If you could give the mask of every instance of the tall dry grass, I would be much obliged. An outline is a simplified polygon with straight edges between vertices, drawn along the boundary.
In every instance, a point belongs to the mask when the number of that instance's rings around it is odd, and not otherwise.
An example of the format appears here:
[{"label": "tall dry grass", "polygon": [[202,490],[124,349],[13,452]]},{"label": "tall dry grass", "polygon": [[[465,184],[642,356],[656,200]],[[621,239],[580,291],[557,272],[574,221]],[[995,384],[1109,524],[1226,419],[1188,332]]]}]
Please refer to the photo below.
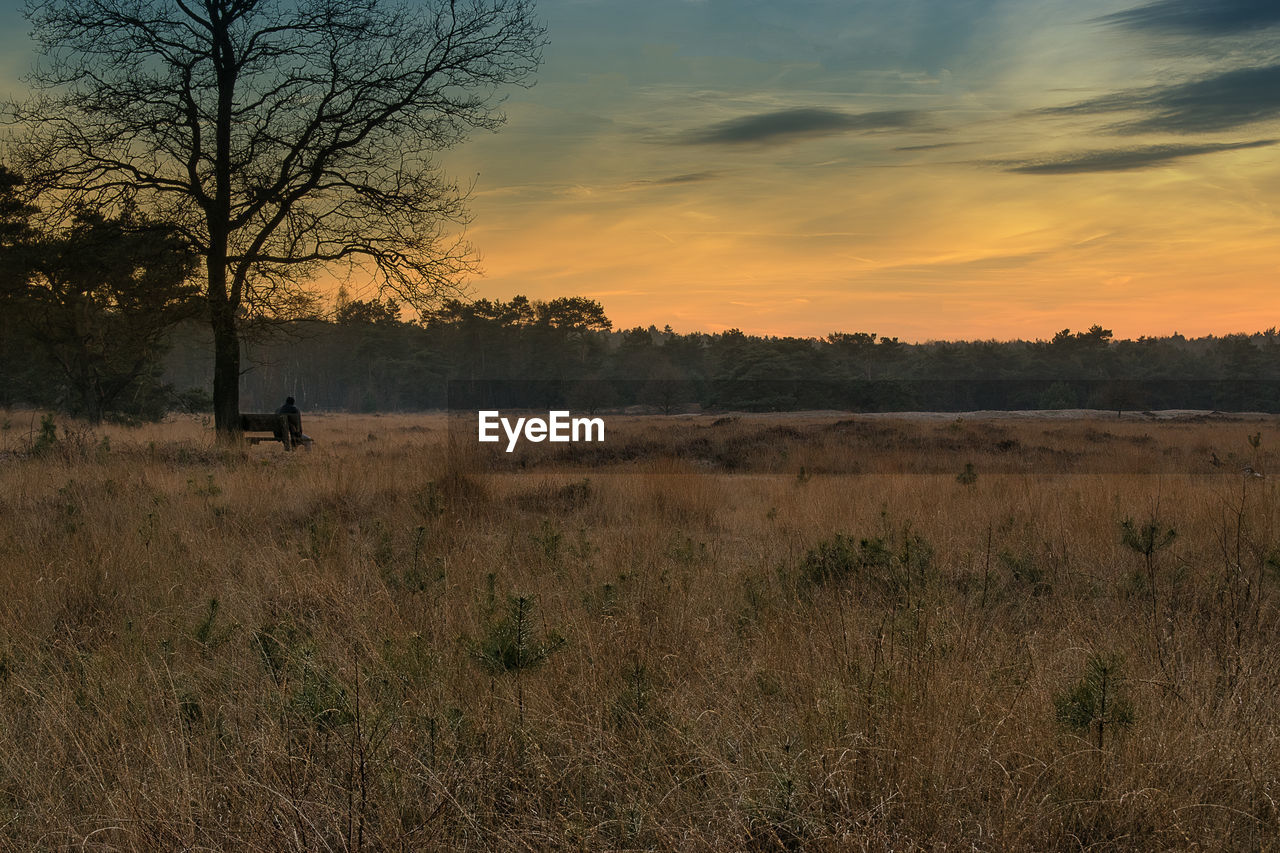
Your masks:
[{"label": "tall dry grass", "polygon": [[[1277,623],[1280,505],[1275,479],[1241,476],[1244,462],[1264,472],[1280,437],[1268,421],[901,421],[846,418],[612,419],[606,448],[531,448],[521,462],[471,451],[441,417],[307,416],[315,452],[218,448],[198,421],[133,430],[73,428],[35,454],[38,418],[10,413],[0,446],[0,847],[13,850],[968,849],[1270,849],[1280,836]],[[1111,706],[1075,728],[1065,711],[1097,655],[1119,664],[1108,685]],[[510,639],[514,595],[534,599],[520,630],[532,649],[547,639],[545,662],[496,667],[482,652]],[[1148,559],[1122,541],[1124,520],[1177,533]],[[968,461],[978,477],[968,486],[956,480]]]}]

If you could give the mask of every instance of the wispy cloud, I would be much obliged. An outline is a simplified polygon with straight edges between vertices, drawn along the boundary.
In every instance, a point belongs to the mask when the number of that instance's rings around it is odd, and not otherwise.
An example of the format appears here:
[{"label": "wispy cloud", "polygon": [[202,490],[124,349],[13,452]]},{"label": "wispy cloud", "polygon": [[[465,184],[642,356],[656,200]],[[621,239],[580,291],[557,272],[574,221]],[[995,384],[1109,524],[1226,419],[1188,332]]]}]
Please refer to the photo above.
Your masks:
[{"label": "wispy cloud", "polygon": [[1044,175],[1128,171],[1132,171],[1156,167],[1178,159],[1227,151],[1273,146],[1280,140],[1265,139],[1245,142],[1210,144],[1170,144],[1070,153],[1047,159],[1016,161],[996,161],[991,164],[1000,166],[1009,172]]},{"label": "wispy cloud", "polygon": [[681,187],[702,184],[718,180],[724,177],[724,173],[719,171],[704,171],[678,174],[654,178],[632,180],[620,185],[618,189],[625,192],[645,192],[670,187]]},{"label": "wispy cloud", "polygon": [[1098,18],[1100,22],[1139,31],[1185,35],[1228,35],[1252,33],[1262,28],[1280,25],[1280,5],[1274,0],[1157,0],[1138,7]]},{"label": "wispy cloud", "polygon": [[949,148],[970,144],[965,142],[952,141],[939,143],[902,146],[895,147],[891,150],[902,152],[920,151]]},{"label": "wispy cloud", "polygon": [[653,186],[666,186],[705,182],[720,177],[720,173],[712,171],[681,174],[659,178],[635,181],[633,184]]},{"label": "wispy cloud", "polygon": [[1201,133],[1228,130],[1280,118],[1280,64],[1231,70],[1176,84],[1125,90],[1061,107],[1044,110],[1046,114],[1099,114],[1121,112],[1146,113],[1144,117],[1116,124],[1113,129],[1129,133],[1150,132]]},{"label": "wispy cloud", "polygon": [[851,113],[821,108],[794,108],[738,117],[687,132],[675,138],[676,143],[692,145],[714,144],[721,145],[778,145],[804,139],[835,135],[841,133],[916,128],[923,113],[915,110],[898,110]]}]

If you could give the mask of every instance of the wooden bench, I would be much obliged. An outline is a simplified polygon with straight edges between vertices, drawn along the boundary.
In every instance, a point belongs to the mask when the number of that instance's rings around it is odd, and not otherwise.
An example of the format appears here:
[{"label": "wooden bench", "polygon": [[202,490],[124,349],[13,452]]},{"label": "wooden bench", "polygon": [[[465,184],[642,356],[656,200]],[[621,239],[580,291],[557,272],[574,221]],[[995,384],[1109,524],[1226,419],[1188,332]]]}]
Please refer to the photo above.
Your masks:
[{"label": "wooden bench", "polygon": [[[240,427],[247,441],[252,444],[271,441],[279,441],[286,451],[291,451],[300,444],[309,448],[311,440],[302,433],[300,414],[244,413],[240,415]],[[250,433],[265,433],[272,434],[268,436],[250,435]]]}]

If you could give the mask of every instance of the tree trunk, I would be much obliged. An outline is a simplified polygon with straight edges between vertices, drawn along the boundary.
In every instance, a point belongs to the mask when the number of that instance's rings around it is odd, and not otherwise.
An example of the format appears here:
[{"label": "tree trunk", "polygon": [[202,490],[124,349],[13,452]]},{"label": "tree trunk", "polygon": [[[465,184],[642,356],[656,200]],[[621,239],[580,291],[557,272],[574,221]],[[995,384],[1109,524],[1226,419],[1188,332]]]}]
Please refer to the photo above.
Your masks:
[{"label": "tree trunk", "polygon": [[225,261],[211,253],[207,265],[209,279],[207,291],[211,309],[210,315],[214,340],[214,368],[213,401],[216,431],[221,439],[233,439],[240,434],[239,410],[240,346],[235,308],[227,297],[226,283],[227,273]]},{"label": "tree trunk", "polygon": [[239,433],[239,334],[236,328],[236,314],[229,310],[214,310],[211,315],[214,326],[214,426],[222,437],[230,438]]},{"label": "tree trunk", "polygon": [[239,413],[240,343],[233,312],[224,310],[211,313],[214,337],[214,376],[213,395],[215,427],[220,436],[231,438],[240,432]]},{"label": "tree trunk", "polygon": [[229,33],[230,22],[229,9],[221,3],[210,7],[210,22],[216,80],[217,102],[213,145],[214,189],[209,207],[205,209],[208,225],[207,284],[206,293],[211,309],[215,356],[213,401],[217,436],[224,441],[234,441],[241,433],[239,415],[240,347],[236,316],[241,292],[228,279],[228,246],[230,233],[231,183],[232,118],[237,71],[234,51]]}]

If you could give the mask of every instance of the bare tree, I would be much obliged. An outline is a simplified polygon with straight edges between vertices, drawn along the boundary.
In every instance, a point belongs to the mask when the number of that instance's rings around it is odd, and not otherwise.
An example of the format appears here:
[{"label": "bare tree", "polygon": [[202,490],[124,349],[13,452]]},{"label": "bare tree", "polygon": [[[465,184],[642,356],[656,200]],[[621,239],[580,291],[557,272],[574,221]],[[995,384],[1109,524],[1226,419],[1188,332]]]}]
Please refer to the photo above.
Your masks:
[{"label": "bare tree", "polygon": [[442,175],[433,157],[477,129],[496,129],[504,118],[498,109],[502,87],[530,82],[546,38],[528,0],[29,0],[27,10],[42,58],[31,78],[36,94],[8,107],[10,157],[41,197],[106,209],[132,202],[158,219],[176,224],[205,261],[204,293],[214,334],[214,399],[216,428],[224,435],[238,431],[241,324],[248,318],[304,311],[315,299],[308,285],[321,270],[340,265],[369,274],[383,291],[419,308],[456,289],[472,266],[472,252],[455,231],[466,220],[465,191]]}]

